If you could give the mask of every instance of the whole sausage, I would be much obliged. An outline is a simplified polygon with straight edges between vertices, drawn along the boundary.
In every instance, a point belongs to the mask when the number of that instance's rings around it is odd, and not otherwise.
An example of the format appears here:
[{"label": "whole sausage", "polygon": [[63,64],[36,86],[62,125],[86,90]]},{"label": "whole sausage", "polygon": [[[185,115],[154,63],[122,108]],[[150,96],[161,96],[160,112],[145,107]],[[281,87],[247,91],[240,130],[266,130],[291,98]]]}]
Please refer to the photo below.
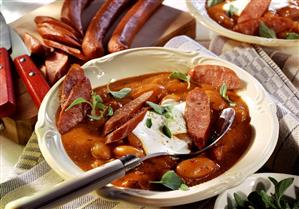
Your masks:
[{"label": "whole sausage", "polygon": [[228,68],[223,66],[213,65],[197,65],[187,73],[191,76],[191,81],[198,84],[208,84],[214,87],[215,88],[219,88],[221,87],[223,83],[225,83],[228,89],[238,89],[242,87],[241,81],[234,71]]},{"label": "whole sausage", "polygon": [[188,134],[190,135],[195,145],[199,148],[201,148],[205,146],[207,142],[209,136],[209,132],[211,120],[211,115],[210,102],[209,98],[205,93],[204,91],[199,88],[195,88],[189,92],[186,98],[186,106],[184,116],[186,121],[187,129]]},{"label": "whole sausage", "polygon": [[56,51],[54,52],[46,58],[45,62],[46,72],[47,78],[50,84],[52,85],[58,80],[66,74],[69,68],[68,67],[69,63],[69,59],[68,55],[64,53],[59,51]]},{"label": "whole sausage", "polygon": [[271,0],[251,0],[242,12],[239,18],[238,17],[237,23],[240,23],[255,19],[258,19],[263,16],[263,15],[268,9],[271,2]]},{"label": "whole sausage", "polygon": [[60,27],[64,28],[75,35],[78,38],[82,38],[82,35],[75,29],[70,25],[67,24],[59,20],[52,17],[46,16],[36,16],[34,20],[37,25],[40,24],[44,23],[48,23],[54,25],[60,26]]},{"label": "whole sausage", "polygon": [[64,0],[64,1],[61,12],[61,20],[67,24],[71,25],[72,26],[78,31],[79,31],[82,36],[84,34],[83,29],[81,18],[81,16],[83,9],[93,0]]},{"label": "whole sausage", "polygon": [[103,56],[104,52],[103,42],[105,34],[106,34],[109,28],[113,23],[115,20],[127,5],[129,5],[130,0],[111,0],[109,1],[105,1],[105,2],[97,12],[96,14],[92,19],[88,27],[85,35],[83,40],[82,47],[83,53],[90,59]]},{"label": "whole sausage", "polygon": [[163,0],[139,0],[127,13],[122,19],[119,23],[114,31],[110,40],[108,44],[108,50],[110,53],[120,51],[129,48],[132,42],[134,37],[144,24],[151,16],[162,4]]},{"label": "whole sausage", "polygon": [[105,124],[103,131],[105,135],[117,128],[123,124],[130,119],[130,117],[140,109],[146,101],[150,100],[153,94],[153,91],[149,91],[141,95],[135,99],[126,104],[122,107],[116,110],[114,114]]}]

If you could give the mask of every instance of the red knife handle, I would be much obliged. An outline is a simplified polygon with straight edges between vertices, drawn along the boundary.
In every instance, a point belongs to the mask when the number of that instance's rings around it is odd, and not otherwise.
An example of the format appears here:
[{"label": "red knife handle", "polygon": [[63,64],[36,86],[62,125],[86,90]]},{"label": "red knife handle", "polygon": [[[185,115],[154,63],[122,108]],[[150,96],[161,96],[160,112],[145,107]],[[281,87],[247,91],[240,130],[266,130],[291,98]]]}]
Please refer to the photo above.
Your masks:
[{"label": "red knife handle", "polygon": [[35,104],[38,109],[44,97],[50,88],[47,82],[43,76],[41,72],[35,65],[31,59],[28,55],[22,55],[15,58],[14,61],[15,66],[18,73],[25,85]]},{"label": "red knife handle", "polygon": [[16,105],[15,100],[13,86],[11,70],[10,65],[10,58],[9,54],[5,48],[0,48],[0,118],[9,116],[14,113]]}]

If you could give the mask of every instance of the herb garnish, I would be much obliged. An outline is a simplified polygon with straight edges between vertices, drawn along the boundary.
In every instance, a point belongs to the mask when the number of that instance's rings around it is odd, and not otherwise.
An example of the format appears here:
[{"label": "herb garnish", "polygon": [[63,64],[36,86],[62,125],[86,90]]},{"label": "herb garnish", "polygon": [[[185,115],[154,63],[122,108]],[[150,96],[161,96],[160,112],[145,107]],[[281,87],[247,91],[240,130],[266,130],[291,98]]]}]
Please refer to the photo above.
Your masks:
[{"label": "herb garnish", "polygon": [[276,35],[275,31],[268,27],[265,23],[261,21],[259,25],[259,34],[261,37],[270,38],[276,38]]},{"label": "herb garnish", "polygon": [[238,13],[238,8],[233,5],[230,5],[229,8],[228,12],[227,12],[229,17],[232,17],[237,11]]},{"label": "herb garnish", "polygon": [[104,104],[103,103],[102,98],[94,92],[92,92],[91,95],[91,102],[81,97],[79,97],[72,102],[65,110],[66,111],[77,105],[85,103],[89,105],[91,108],[91,110],[90,115],[87,115],[90,119],[95,120],[100,120],[103,116],[103,114],[107,111],[106,115],[108,116],[112,116],[113,114],[113,110],[111,106],[107,106]]},{"label": "herb garnish", "polygon": [[233,107],[236,106],[236,103],[230,100],[227,94],[227,86],[224,82],[220,88],[220,92],[219,92],[223,99],[224,98],[229,104],[229,105]]},{"label": "herb garnish", "polygon": [[161,128],[162,133],[169,138],[173,137],[172,136],[172,134],[170,130],[167,125],[163,125]]},{"label": "herb garnish", "polygon": [[225,0],[208,0],[207,2],[207,6],[210,7],[220,3],[224,1]]},{"label": "herb garnish", "polygon": [[151,183],[161,184],[173,190],[175,190],[179,189],[184,191],[188,190],[188,187],[183,181],[173,170],[170,170],[163,174],[163,175],[160,181],[151,181]]},{"label": "herb garnish", "polygon": [[294,39],[299,39],[299,34],[294,32],[290,32],[288,33],[287,34],[286,39],[291,39],[289,40]]},{"label": "herb garnish", "polygon": [[298,209],[299,207],[299,200],[294,200],[290,198],[285,198],[284,193],[287,189],[293,182],[295,178],[287,178],[279,182],[273,178],[272,177],[268,177],[275,187],[275,193],[270,195],[269,195],[263,190],[258,191],[254,191],[249,194],[247,198],[244,198],[239,195],[240,194],[234,193],[234,197],[236,205],[235,205],[234,209],[249,209],[247,208],[258,209]]},{"label": "herb garnish", "polygon": [[190,76],[185,74],[186,73],[178,72],[180,71],[175,71],[171,73],[169,77],[170,78],[177,79],[187,82],[187,89],[191,88],[190,87]]},{"label": "herb garnish", "polygon": [[116,99],[121,99],[127,96],[132,90],[131,88],[122,88],[121,90],[117,91],[112,91],[109,86],[110,82],[107,85],[108,92]]},{"label": "herb garnish", "polygon": [[146,121],[146,126],[149,128],[153,127],[152,126],[152,122],[151,118],[147,118]]},{"label": "herb garnish", "polygon": [[167,110],[163,107],[155,103],[148,101],[145,102],[157,113],[161,115]]}]

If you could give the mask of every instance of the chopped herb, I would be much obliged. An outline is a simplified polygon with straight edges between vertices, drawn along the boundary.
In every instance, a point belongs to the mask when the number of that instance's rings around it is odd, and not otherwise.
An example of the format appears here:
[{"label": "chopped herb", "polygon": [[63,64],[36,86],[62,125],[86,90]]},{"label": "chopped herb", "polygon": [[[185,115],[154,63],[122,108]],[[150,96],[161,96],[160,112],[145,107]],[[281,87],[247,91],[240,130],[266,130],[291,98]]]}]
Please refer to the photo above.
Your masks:
[{"label": "chopped herb", "polygon": [[298,206],[299,201],[297,199],[297,201],[291,198],[285,198],[284,193],[287,189],[293,182],[295,178],[286,178],[279,182],[273,178],[269,177],[270,181],[274,184],[275,188],[275,193],[270,195],[267,194],[263,189],[259,191],[254,191],[249,194],[247,198],[243,197],[236,193],[234,193],[235,204],[234,208],[239,209],[255,208],[264,209],[290,209],[288,208],[298,209],[299,204]]},{"label": "chopped herb", "polygon": [[161,128],[162,133],[169,138],[173,137],[172,136],[172,134],[169,128],[165,125],[164,124]]},{"label": "chopped herb", "polygon": [[231,4],[229,7],[228,14],[229,17],[231,17],[236,13],[238,12],[238,8]]},{"label": "chopped herb", "polygon": [[298,33],[290,32],[291,33],[287,33],[286,39],[291,39],[289,40],[294,39],[299,39],[299,34]]},{"label": "chopped herb", "polygon": [[109,88],[109,92],[114,98],[118,99],[121,99],[127,96],[131,92],[131,88],[124,88],[118,91],[111,91]]},{"label": "chopped herb", "polygon": [[188,190],[188,186],[184,184],[183,180],[172,170],[170,170],[163,174],[163,175],[160,181],[151,181],[151,183],[161,184],[173,190],[175,190],[179,189],[184,191]]},{"label": "chopped herb", "polygon": [[81,97],[80,97],[76,99],[63,111],[67,111],[73,107],[80,104],[85,103],[89,104],[91,106],[93,105],[88,101]]},{"label": "chopped herb", "polygon": [[236,106],[236,103],[235,103],[229,99],[228,95],[227,94],[227,86],[224,82],[220,88],[220,94],[222,97],[223,98],[229,103],[229,105],[233,107]]},{"label": "chopped herb", "polygon": [[178,72],[180,71],[175,71],[171,73],[169,77],[170,78],[177,79],[187,82],[187,87],[189,90],[190,86],[190,76],[185,74],[186,73]]},{"label": "chopped herb", "polygon": [[207,2],[207,6],[210,7],[223,2],[225,0],[208,0]]},{"label": "chopped herb", "polygon": [[276,35],[275,31],[268,27],[265,23],[261,21],[259,25],[259,34],[261,37],[270,38],[276,38]]},{"label": "chopped herb", "polygon": [[114,113],[113,108],[110,106],[108,106],[108,109],[107,116],[112,116]]},{"label": "chopped herb", "polygon": [[149,128],[153,127],[152,126],[152,122],[151,118],[147,118],[146,121],[146,126]]},{"label": "chopped herb", "polygon": [[159,105],[149,101],[145,102],[157,113],[161,115],[165,112],[165,108]]}]

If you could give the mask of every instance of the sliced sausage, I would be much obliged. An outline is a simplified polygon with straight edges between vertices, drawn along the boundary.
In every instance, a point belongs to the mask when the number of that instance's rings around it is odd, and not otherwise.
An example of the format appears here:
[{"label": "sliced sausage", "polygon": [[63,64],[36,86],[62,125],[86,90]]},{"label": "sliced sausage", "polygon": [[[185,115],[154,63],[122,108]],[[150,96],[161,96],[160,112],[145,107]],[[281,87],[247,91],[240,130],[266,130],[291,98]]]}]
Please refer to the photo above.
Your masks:
[{"label": "sliced sausage", "polygon": [[297,6],[291,6],[282,8],[278,10],[277,9],[277,14],[282,17],[286,17],[290,18],[295,21],[299,21],[299,5]]},{"label": "sliced sausage", "polygon": [[222,86],[223,82],[224,83],[226,84],[228,89],[238,89],[242,87],[241,81],[234,71],[228,68],[223,66],[213,65],[199,65],[194,68],[194,69],[190,70],[188,74],[191,76],[191,80],[196,83],[199,84],[208,84],[214,87],[214,88],[218,88]]},{"label": "sliced sausage", "polygon": [[55,48],[63,51],[81,60],[87,60],[87,59],[82,52],[82,51],[76,48],[68,46],[58,42],[49,40],[48,39],[44,39],[44,42],[46,46]]},{"label": "sliced sausage", "polygon": [[271,0],[251,0],[242,12],[240,16],[237,21],[237,23],[240,23],[248,21],[254,19],[258,19],[263,16],[263,15],[268,9],[271,2]]},{"label": "sliced sausage", "polygon": [[61,20],[67,24],[71,25],[72,26],[83,35],[83,28],[81,19],[81,15],[83,10],[92,0],[64,0],[64,1],[61,12]]},{"label": "sliced sausage", "polygon": [[81,47],[81,41],[73,34],[64,28],[53,24],[47,23],[42,23],[37,25],[37,30],[38,32],[43,38],[62,43],[70,46],[77,47]]},{"label": "sliced sausage", "polygon": [[67,99],[68,98],[73,87],[78,83],[82,81],[85,77],[83,69],[77,64],[73,64],[68,71],[68,72],[61,86],[61,93],[60,97],[61,104],[64,104]]},{"label": "sliced sausage", "polygon": [[90,101],[91,93],[92,90],[90,82],[85,76],[84,79],[81,81],[75,84],[70,93],[70,94],[62,108],[58,117],[57,123],[57,127],[60,133],[63,134],[67,132],[74,127],[83,120],[87,113],[89,109],[88,105],[83,103],[83,104],[76,105],[69,109],[69,110],[65,111],[68,106],[76,99],[80,97],[84,98],[85,100]]},{"label": "sliced sausage", "polygon": [[37,55],[45,55],[46,51],[50,51],[50,49],[49,49],[40,42],[42,41],[40,41],[32,35],[28,33],[25,33],[23,36],[23,40],[26,46],[32,54]]},{"label": "sliced sausage", "polygon": [[131,118],[134,113],[135,113],[143,106],[146,101],[150,100],[153,94],[153,91],[149,91],[141,95],[135,99],[129,102],[122,107],[116,110],[114,114],[105,124],[103,131],[105,135],[117,128],[123,124]]},{"label": "sliced sausage", "polygon": [[107,144],[118,141],[125,138],[126,137],[133,131],[140,121],[142,121],[148,109],[149,108],[143,108],[142,110],[137,113],[134,117],[130,119],[118,128],[106,136],[106,141],[105,143]]},{"label": "sliced sausage", "polygon": [[68,55],[63,52],[57,51],[56,51],[47,57],[45,61],[46,73],[48,81],[53,85],[53,84],[67,73],[69,65],[69,59]]},{"label": "sliced sausage", "polygon": [[207,11],[210,17],[216,21],[218,23],[223,26],[227,28],[232,29],[235,24],[235,22],[233,18],[229,17],[227,12],[224,9],[223,11],[223,7],[226,2],[223,2],[207,8]]},{"label": "sliced sausage", "polygon": [[129,5],[130,0],[110,0],[105,2],[97,12],[95,16],[92,19],[88,27],[82,43],[82,49],[85,55],[90,59],[103,56],[104,54],[103,40],[109,28],[127,5]]},{"label": "sliced sausage", "polygon": [[162,4],[163,0],[139,0],[127,13],[122,19],[119,23],[114,31],[110,40],[108,44],[108,50],[110,53],[120,51],[129,48],[135,36],[145,23],[151,16]]},{"label": "sliced sausage", "polygon": [[289,31],[293,28],[294,24],[294,22],[290,19],[286,17],[270,16],[265,17],[261,18],[261,22],[262,20],[267,26],[275,31],[275,33],[280,33],[285,31]]},{"label": "sliced sausage", "polygon": [[244,34],[249,35],[256,35],[258,34],[259,26],[260,22],[259,19],[250,19],[252,20],[245,21],[241,23],[236,24],[233,28],[234,31]]},{"label": "sliced sausage", "polygon": [[189,92],[186,98],[186,104],[184,116],[186,121],[187,129],[188,134],[190,135],[195,145],[199,148],[201,148],[205,146],[209,136],[209,131],[211,120],[211,115],[210,102],[209,98],[205,93],[204,91],[198,88],[195,88]]},{"label": "sliced sausage", "polygon": [[44,23],[48,23],[54,25],[60,26],[60,27],[64,28],[75,35],[77,38],[81,38],[82,36],[78,31],[71,26],[59,20],[52,17],[46,16],[36,16],[34,20],[37,25],[40,24]]}]

